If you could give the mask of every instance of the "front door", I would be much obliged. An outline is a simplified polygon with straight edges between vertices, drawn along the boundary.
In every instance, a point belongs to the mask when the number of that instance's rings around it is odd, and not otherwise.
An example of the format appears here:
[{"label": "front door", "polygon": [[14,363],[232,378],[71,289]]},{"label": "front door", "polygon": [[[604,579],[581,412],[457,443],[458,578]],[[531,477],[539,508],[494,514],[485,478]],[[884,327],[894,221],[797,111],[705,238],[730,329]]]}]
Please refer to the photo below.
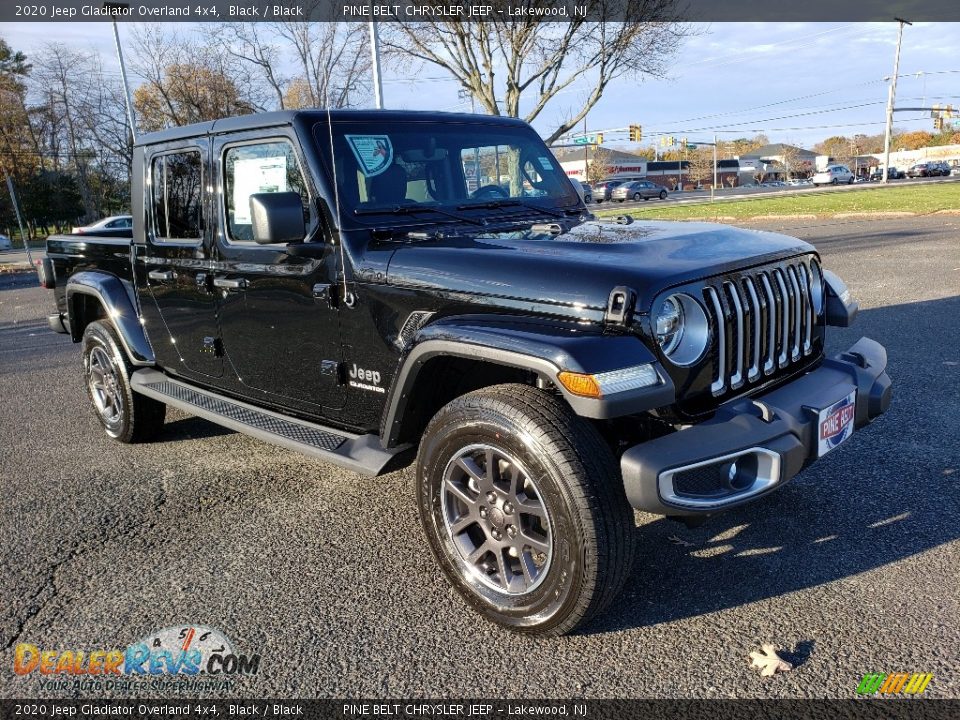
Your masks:
[{"label": "front door", "polygon": [[145,174],[145,245],[138,249],[137,264],[138,284],[149,289],[141,297],[141,312],[158,363],[168,371],[201,380],[220,377],[224,369],[216,314],[216,299],[207,282],[210,244],[212,240],[210,215],[205,185],[209,182],[208,145],[206,139],[191,139],[177,145],[160,148],[144,159]]},{"label": "front door", "polygon": [[[332,299],[338,266],[336,248],[322,232],[315,208],[316,191],[309,182],[293,134],[268,138],[233,135],[215,140],[218,179],[217,210],[220,221],[216,241],[216,272],[213,282],[217,299],[224,350],[234,391],[259,402],[270,402],[317,416],[342,407],[344,390],[339,381],[340,348],[338,314]],[[249,199],[252,193],[299,191],[303,200],[306,230],[304,243],[293,245],[260,245],[253,241]]]}]

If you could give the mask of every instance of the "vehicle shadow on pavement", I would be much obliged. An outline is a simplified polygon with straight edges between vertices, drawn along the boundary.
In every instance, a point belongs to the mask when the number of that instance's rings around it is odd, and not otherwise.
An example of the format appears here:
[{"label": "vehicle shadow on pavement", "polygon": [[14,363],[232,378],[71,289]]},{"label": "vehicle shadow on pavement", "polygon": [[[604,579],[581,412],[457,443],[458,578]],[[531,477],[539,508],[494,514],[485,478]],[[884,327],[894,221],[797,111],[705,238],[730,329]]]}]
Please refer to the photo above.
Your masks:
[{"label": "vehicle shadow on pavement", "polygon": [[162,432],[155,438],[154,442],[171,442],[179,440],[202,439],[234,434],[235,431],[198,417],[189,416],[182,419],[169,420],[164,424]]},{"label": "vehicle shadow on pavement", "polygon": [[[844,447],[819,460],[777,492],[746,506],[713,517],[697,529],[651,515],[640,515],[636,536],[637,560],[621,597],[611,609],[583,630],[587,635],[653,625],[730,608],[853,577],[960,539],[960,447],[956,435],[956,414],[960,405],[960,348],[956,346],[960,296],[941,300],[885,307],[862,312],[852,329],[832,329],[828,354],[835,354],[865,335],[876,338],[888,347],[888,371],[895,385],[891,410],[851,438]],[[797,660],[813,649],[797,647]],[[836,588],[842,600],[843,585]]]}]

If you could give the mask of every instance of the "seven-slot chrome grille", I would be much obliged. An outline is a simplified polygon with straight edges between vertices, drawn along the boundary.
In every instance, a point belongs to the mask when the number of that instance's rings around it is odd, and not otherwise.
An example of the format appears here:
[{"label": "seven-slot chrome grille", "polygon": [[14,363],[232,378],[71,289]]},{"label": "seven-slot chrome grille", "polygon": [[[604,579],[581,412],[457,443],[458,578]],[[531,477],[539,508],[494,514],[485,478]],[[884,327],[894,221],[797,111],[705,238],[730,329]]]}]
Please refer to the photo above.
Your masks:
[{"label": "seven-slot chrome grille", "polygon": [[809,265],[816,259],[805,257],[762,267],[734,276],[727,276],[708,280],[703,289],[703,299],[711,324],[714,373],[710,389],[715,397],[761,381],[809,356],[814,350],[816,318],[812,301],[812,284],[814,277]]}]

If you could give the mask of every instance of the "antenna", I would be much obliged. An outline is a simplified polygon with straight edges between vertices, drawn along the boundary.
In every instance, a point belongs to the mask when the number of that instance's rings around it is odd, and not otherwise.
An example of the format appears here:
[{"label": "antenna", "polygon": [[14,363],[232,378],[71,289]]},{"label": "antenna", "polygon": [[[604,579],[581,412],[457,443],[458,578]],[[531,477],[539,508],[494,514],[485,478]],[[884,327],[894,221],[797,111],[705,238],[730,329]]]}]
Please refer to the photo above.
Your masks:
[{"label": "antenna", "polygon": [[355,300],[348,288],[346,273],[346,261],[344,245],[342,234],[342,227],[335,155],[335,149],[332,128],[332,119],[329,102],[326,109],[331,158],[331,166],[335,205],[335,212],[338,236],[337,240],[340,246],[341,268],[344,296],[344,303],[349,307],[354,306]]}]

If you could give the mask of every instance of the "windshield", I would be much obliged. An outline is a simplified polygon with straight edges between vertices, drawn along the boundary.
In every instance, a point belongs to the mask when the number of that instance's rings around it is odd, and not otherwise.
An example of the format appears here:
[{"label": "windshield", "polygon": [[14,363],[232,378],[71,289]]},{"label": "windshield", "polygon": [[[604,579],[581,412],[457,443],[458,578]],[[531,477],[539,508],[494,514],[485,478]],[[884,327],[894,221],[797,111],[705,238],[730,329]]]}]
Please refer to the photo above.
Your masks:
[{"label": "windshield", "polygon": [[[336,175],[343,219],[394,212],[400,207],[405,214],[432,213],[431,221],[448,220],[453,216],[434,212],[433,208],[464,211],[483,210],[487,213],[501,205],[520,207],[532,212],[541,207],[548,211],[578,203],[579,196],[557,161],[538,135],[530,128],[480,123],[407,121],[386,125],[379,122],[336,121],[332,124]],[[326,124],[315,125],[315,140],[329,167],[330,139]]]}]

